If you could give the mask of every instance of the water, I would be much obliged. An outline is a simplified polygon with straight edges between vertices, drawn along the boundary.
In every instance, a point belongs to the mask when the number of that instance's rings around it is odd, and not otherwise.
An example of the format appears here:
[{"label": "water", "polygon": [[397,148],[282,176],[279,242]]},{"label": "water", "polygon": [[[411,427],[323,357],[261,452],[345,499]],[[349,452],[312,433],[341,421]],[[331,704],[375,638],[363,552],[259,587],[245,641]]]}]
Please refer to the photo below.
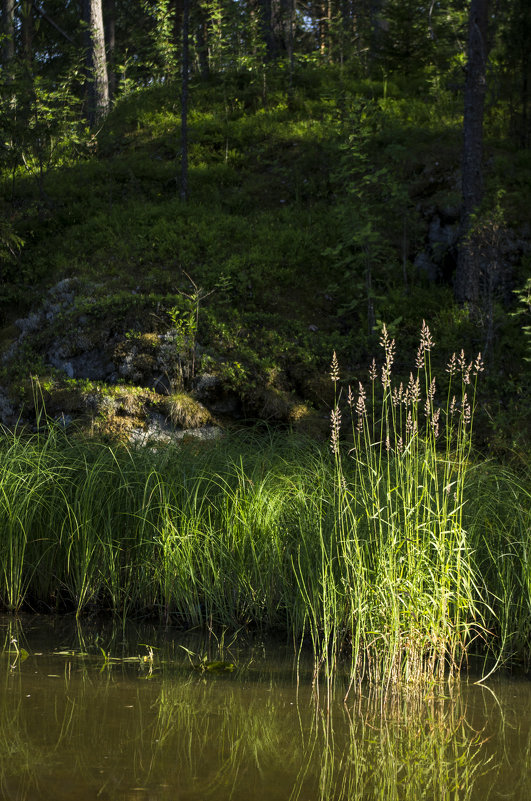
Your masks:
[{"label": "water", "polygon": [[[511,799],[522,801],[531,799],[531,681],[495,677],[482,687],[466,681],[421,692],[373,693],[352,694],[344,704],[341,681],[330,698],[322,686],[317,695],[311,681],[311,664],[303,658],[298,669],[291,648],[278,643],[245,642],[245,638],[185,637],[175,632],[147,627],[116,631],[96,623],[77,626],[69,620],[32,617],[20,622],[0,618],[0,731],[0,799],[8,801],[167,801],[286,801],[459,800]],[[213,660],[222,661],[218,672],[209,669]]]}]

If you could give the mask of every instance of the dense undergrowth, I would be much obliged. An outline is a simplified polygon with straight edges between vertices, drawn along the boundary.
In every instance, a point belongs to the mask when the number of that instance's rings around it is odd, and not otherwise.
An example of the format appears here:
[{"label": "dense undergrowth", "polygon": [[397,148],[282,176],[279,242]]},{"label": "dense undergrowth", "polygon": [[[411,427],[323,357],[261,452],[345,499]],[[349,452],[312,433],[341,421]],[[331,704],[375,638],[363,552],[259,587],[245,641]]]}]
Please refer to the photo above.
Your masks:
[{"label": "dense undergrowth", "polygon": [[[316,662],[331,676],[340,660],[349,667],[352,681],[417,681],[459,671],[474,653],[499,663],[515,661],[529,666],[531,589],[529,564],[530,508],[529,477],[474,457],[471,446],[475,381],[482,361],[465,362],[464,355],[448,363],[455,385],[443,410],[435,406],[429,362],[431,344],[427,327],[417,356],[417,368],[408,386],[390,386],[394,344],[384,332],[385,359],[380,375],[373,371],[369,386],[336,401],[332,414],[331,448],[292,434],[251,429],[215,442],[190,442],[175,446],[130,449],[79,438],[53,425],[43,434],[4,433],[0,440],[1,605],[6,609],[76,610],[78,614],[111,612],[120,617],[149,616],[187,626],[241,627],[281,632],[312,644]],[[338,440],[343,402],[352,415],[351,439]],[[337,386],[339,377],[335,358],[330,376]]]},{"label": "dense undergrowth", "polygon": [[[457,230],[460,198],[459,175],[462,111],[459,93],[423,77],[380,81],[360,77],[354,68],[298,64],[289,97],[284,70],[270,66],[262,83],[250,74],[229,73],[191,82],[189,202],[181,203],[176,188],[179,154],[179,89],[173,82],[139,88],[121,97],[99,132],[66,151],[39,174],[21,168],[1,174],[6,219],[23,244],[4,261],[0,285],[1,344],[8,348],[17,334],[12,321],[39,306],[45,291],[66,277],[77,279],[76,303],[66,329],[74,333],[78,319],[90,306],[91,332],[109,331],[109,338],[163,331],[176,295],[194,293],[190,278],[205,296],[196,318],[197,371],[213,373],[240,398],[245,416],[293,423],[297,404],[307,412],[327,410],[332,400],[321,379],[333,349],[353,382],[372,354],[384,321],[412,355],[422,319],[428,319],[443,358],[458,345],[483,354],[487,370],[476,430],[482,447],[524,462],[530,428],[524,404],[529,385],[524,326],[529,312],[523,294],[520,306],[513,291],[524,286],[530,258],[523,245],[529,200],[529,153],[513,149],[494,110],[486,116],[486,196],[481,215],[487,256],[504,266],[476,316],[454,304],[451,285],[456,245],[442,240]],[[21,403],[28,374],[37,375],[57,394],[64,393],[64,374],[42,356],[64,330],[63,320],[45,321],[1,368],[0,381],[14,404]],[[416,256],[431,249],[438,273],[429,277]],[[440,243],[429,245],[429,230],[439,220],[445,226]],[[315,416],[307,430],[319,431]]]}]

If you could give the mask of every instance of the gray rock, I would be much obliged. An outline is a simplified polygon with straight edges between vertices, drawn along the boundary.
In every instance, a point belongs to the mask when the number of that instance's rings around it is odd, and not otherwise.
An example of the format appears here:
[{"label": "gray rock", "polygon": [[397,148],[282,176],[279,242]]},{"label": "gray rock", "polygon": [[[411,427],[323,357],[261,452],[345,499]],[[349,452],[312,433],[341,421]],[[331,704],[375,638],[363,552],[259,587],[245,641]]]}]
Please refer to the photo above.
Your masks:
[{"label": "gray rock", "polygon": [[438,267],[431,259],[425,250],[416,255],[414,262],[414,266],[419,273],[424,274],[431,283],[435,282],[438,277]]},{"label": "gray rock", "polygon": [[73,366],[71,362],[63,358],[61,353],[57,353],[49,352],[47,355],[47,360],[49,364],[53,367],[66,373],[69,378],[75,378],[74,370]]},{"label": "gray rock", "polygon": [[193,393],[195,398],[205,404],[211,413],[237,417],[241,416],[241,403],[240,399],[236,393],[231,391],[224,389],[222,381],[215,375],[208,373],[204,373],[196,379]]},{"label": "gray rock", "polygon": [[36,331],[42,327],[43,319],[42,313],[31,313],[28,317],[15,320],[15,324],[19,329],[21,333],[20,338],[24,337],[29,333]]},{"label": "gray rock", "polygon": [[194,429],[178,430],[174,429],[161,414],[152,413],[149,418],[144,428],[133,429],[130,433],[129,437],[129,441],[133,444],[140,446],[165,445],[182,441],[186,437],[193,437],[200,440],[211,440],[219,438],[223,435],[222,429],[217,426],[205,426]]},{"label": "gray rock", "polygon": [[435,260],[438,260],[439,254],[444,254],[450,248],[456,244],[459,235],[458,226],[455,224],[443,225],[439,216],[435,216],[430,223],[429,228],[428,238]]},{"label": "gray rock", "polygon": [[173,389],[173,385],[171,380],[167,374],[162,374],[154,377],[153,383],[153,387],[154,391],[162,395],[168,395],[172,393]]},{"label": "gray rock", "polygon": [[7,396],[4,392],[2,388],[0,388],[0,423],[8,426],[13,425],[17,419],[12,405]]},{"label": "gray rock", "polygon": [[72,367],[73,373],[72,377],[93,380],[98,380],[107,381],[110,376],[115,372],[115,364],[106,358],[105,354],[98,350],[94,349],[72,358],[69,363]]},{"label": "gray rock", "polygon": [[209,373],[204,373],[197,378],[194,389],[195,397],[199,400],[204,401],[202,400],[208,401],[211,396],[220,390],[221,386],[221,380],[216,376]]}]

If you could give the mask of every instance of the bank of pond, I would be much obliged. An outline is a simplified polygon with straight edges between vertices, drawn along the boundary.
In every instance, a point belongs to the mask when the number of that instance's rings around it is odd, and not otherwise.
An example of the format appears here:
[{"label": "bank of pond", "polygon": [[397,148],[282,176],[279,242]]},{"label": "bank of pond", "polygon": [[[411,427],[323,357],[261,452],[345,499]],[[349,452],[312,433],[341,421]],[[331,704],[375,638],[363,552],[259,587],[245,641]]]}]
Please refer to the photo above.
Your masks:
[{"label": "bank of pond", "polygon": [[321,673],[330,677],[341,663],[353,683],[410,682],[438,679],[462,671],[472,655],[484,658],[484,675],[506,663],[527,671],[531,654],[530,487],[526,477],[462,451],[452,453],[428,448],[420,439],[403,450],[350,443],[319,444],[291,434],[252,430],[211,441],[134,448],[87,440],[52,427],[37,435],[4,432],[0,440],[0,606],[5,611],[75,612],[80,617],[103,613],[122,619],[152,619],[184,628],[207,628],[282,633],[296,645],[309,646]]}]

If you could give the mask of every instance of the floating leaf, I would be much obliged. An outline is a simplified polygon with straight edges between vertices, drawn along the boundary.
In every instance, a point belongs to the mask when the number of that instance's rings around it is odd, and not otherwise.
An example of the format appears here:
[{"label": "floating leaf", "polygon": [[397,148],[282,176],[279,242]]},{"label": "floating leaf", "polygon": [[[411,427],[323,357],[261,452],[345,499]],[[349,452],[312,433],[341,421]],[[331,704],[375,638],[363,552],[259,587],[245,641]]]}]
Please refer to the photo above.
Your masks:
[{"label": "floating leaf", "polygon": [[231,672],[235,669],[235,665],[232,663],[221,661],[214,661],[208,662],[205,657],[200,663],[195,669],[196,669],[202,672],[207,671],[212,673]]}]

